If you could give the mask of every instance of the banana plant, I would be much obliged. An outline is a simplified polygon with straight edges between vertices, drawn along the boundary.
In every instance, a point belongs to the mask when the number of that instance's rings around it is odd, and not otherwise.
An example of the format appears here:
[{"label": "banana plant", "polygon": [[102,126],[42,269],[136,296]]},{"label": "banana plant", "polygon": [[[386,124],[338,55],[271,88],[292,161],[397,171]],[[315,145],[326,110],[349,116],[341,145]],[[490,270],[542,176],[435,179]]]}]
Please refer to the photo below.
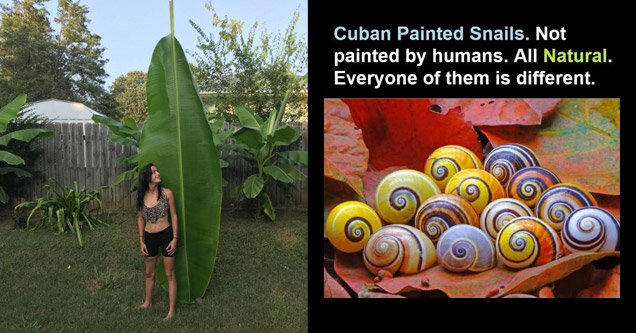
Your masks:
[{"label": "banana plant", "polygon": [[[175,272],[178,285],[178,301],[183,302],[191,302],[203,296],[208,286],[214,266],[218,244],[222,194],[222,182],[220,165],[211,131],[205,115],[202,102],[182,47],[174,36],[172,1],[170,3],[171,34],[161,39],[154,50],[148,72],[147,83],[147,103],[149,116],[145,120],[139,144],[138,160],[140,167],[152,162],[162,174],[162,186],[171,189],[174,195],[176,211],[178,218],[178,241],[175,264]],[[167,290],[168,285],[162,260],[157,266],[156,275],[163,288]]]},{"label": "banana plant", "polygon": [[271,111],[268,118],[265,122],[249,108],[244,106],[235,107],[235,112],[242,127],[237,129],[232,137],[238,143],[234,145],[223,145],[224,149],[234,150],[237,154],[226,157],[226,159],[241,158],[255,166],[258,172],[246,178],[236,190],[235,194],[238,199],[257,199],[257,205],[256,214],[260,216],[261,208],[271,220],[275,220],[275,210],[267,193],[268,185],[272,182],[288,193],[293,186],[294,180],[303,180],[307,177],[295,166],[307,167],[307,151],[297,151],[275,152],[274,148],[280,146],[287,146],[295,142],[302,134],[302,130],[281,124],[287,100],[292,90],[288,90],[281,105],[280,109]]},{"label": "banana plant", "polygon": [[[141,136],[142,129],[138,127],[135,121],[129,117],[124,117],[124,123],[119,122],[106,116],[93,115],[92,118],[94,122],[103,124],[109,127],[112,132],[108,137],[110,141],[124,145],[133,146],[138,147]],[[119,163],[128,164],[134,167],[133,168],[120,174],[112,183],[116,185],[125,180],[133,180],[130,188],[130,192],[136,191],[138,183],[137,181],[139,172],[137,153],[129,157],[123,157],[116,160]]]},{"label": "banana plant", "polygon": [[[53,135],[53,131],[42,129],[28,129],[20,130],[2,135],[7,129],[9,122],[17,117],[20,109],[26,102],[27,96],[23,93],[18,96],[11,102],[0,109],[0,147],[7,146],[12,139],[29,142],[36,137],[40,136],[44,137]],[[0,149],[0,175],[12,173],[20,177],[32,177],[31,173],[16,166],[25,164],[24,159],[17,155]],[[0,187],[0,203],[8,203],[9,197],[1,185]]]},{"label": "banana plant", "polygon": [[[232,129],[228,129],[224,131],[220,132],[219,131],[225,122],[225,117],[220,117],[217,119],[215,119],[213,114],[209,114],[207,117],[213,136],[214,143],[217,151],[221,149],[221,147],[226,139],[231,136],[233,131]],[[224,158],[219,157],[220,167],[224,168],[230,165]],[[228,182],[223,178],[223,187],[227,186]]]}]

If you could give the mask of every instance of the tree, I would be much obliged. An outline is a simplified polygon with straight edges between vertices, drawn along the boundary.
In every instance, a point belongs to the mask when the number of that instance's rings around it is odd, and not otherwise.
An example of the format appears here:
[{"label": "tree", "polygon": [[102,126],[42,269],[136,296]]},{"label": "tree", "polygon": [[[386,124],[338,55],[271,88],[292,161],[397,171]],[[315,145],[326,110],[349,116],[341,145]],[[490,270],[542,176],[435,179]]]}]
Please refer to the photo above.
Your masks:
[{"label": "tree", "polygon": [[124,75],[117,77],[112,84],[110,92],[116,103],[116,107],[117,119],[122,120],[126,117],[130,117],[139,123],[144,121],[148,114],[146,102],[146,84],[147,74],[141,71],[131,71]]},{"label": "tree", "polygon": [[107,93],[103,86],[108,75],[104,70],[104,66],[108,60],[103,58],[103,53],[105,49],[101,47],[101,37],[89,31],[87,25],[91,21],[86,17],[90,10],[84,5],[80,5],[80,0],[76,2],[69,0],[59,0],[57,16],[55,22],[61,24],[60,33],[56,37],[57,44],[61,48],[63,56],[60,67],[72,93],[72,99],[85,102],[90,106],[96,108],[99,99],[103,98]]},{"label": "tree", "polygon": [[[291,87],[292,91],[287,104],[291,110],[306,110],[307,99],[305,81],[300,75],[307,70],[307,50],[305,40],[298,37],[295,29],[300,14],[295,11],[285,33],[269,34],[266,29],[261,32],[259,46],[254,42],[259,22],[254,23],[245,37],[243,30],[244,21],[226,17],[222,18],[217,15],[209,2],[206,6],[213,14],[212,26],[218,30],[218,39],[212,34],[205,33],[194,21],[189,21],[199,35],[198,47],[204,55],[189,52],[196,60],[198,70],[195,75],[199,88],[203,92],[205,102],[214,104],[217,114],[229,120],[237,120],[233,112],[235,106],[244,105],[249,107],[262,118],[267,118],[271,109],[278,110],[287,90]],[[287,112],[285,120],[297,120],[301,115],[297,112]]]},{"label": "tree", "polygon": [[59,0],[56,22],[61,24],[59,35],[55,35],[48,19],[48,13],[42,5],[49,0],[13,0],[13,5],[2,5],[0,29],[0,104],[6,103],[14,98],[21,92],[27,92],[30,102],[51,98],[81,102],[102,111],[101,106],[110,104],[103,85],[107,76],[103,67],[108,60],[102,57],[104,49],[100,45],[101,37],[88,31],[87,25],[90,21],[87,17],[88,11],[87,7],[71,0]]},{"label": "tree", "polygon": [[[47,17],[48,13],[42,4],[49,0],[28,0],[20,1],[14,0],[12,5],[1,5],[0,42],[0,105],[7,104],[23,92],[27,93],[31,101],[35,101],[54,97],[53,89],[56,85],[55,70],[58,65],[56,58],[58,51],[57,47],[52,40],[52,31]],[[64,82],[56,81],[62,86]]]}]

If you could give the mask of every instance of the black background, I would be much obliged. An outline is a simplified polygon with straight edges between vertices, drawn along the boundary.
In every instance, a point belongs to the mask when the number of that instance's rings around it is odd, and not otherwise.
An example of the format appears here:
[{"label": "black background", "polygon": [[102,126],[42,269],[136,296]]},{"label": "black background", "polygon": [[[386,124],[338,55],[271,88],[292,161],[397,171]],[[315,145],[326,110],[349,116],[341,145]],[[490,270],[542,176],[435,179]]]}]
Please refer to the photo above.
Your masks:
[{"label": "black background", "polygon": [[[571,313],[571,309],[579,308],[615,314],[616,302],[586,304],[574,299],[557,299],[550,303],[531,301],[510,305],[510,301],[427,299],[387,300],[358,300],[324,299],[321,264],[323,255],[323,200],[319,190],[321,183],[317,169],[319,163],[321,117],[318,110],[322,107],[324,98],[535,98],[620,98],[621,64],[620,35],[628,32],[621,25],[621,14],[617,12],[568,13],[434,13],[420,12],[398,13],[334,12],[335,7],[326,10],[313,1],[309,6],[309,81],[309,130],[314,133],[310,142],[310,162],[312,169],[309,178],[309,331],[335,330],[339,325],[374,327],[384,322],[401,331],[411,327],[424,330],[468,326],[477,327],[498,326],[501,320],[508,316],[518,324],[528,320],[532,327],[540,327],[541,318],[553,323],[553,319],[567,315],[569,325],[576,321],[586,322],[585,315]],[[406,49],[431,52],[433,48],[443,51],[502,51],[507,63],[483,64],[432,64],[428,53],[426,64],[421,67],[411,64],[340,64],[337,69],[352,73],[415,73],[420,79],[423,73],[452,70],[464,73],[486,73],[491,75],[491,84],[487,86],[427,86],[420,82],[415,86],[387,86],[375,90],[372,86],[334,86],[334,51],[373,50],[392,51],[399,46],[402,58]],[[524,70],[544,70],[550,73],[584,73],[589,70],[595,86],[516,86],[515,75]],[[396,41],[397,26],[456,29],[464,26],[464,41]],[[555,48],[559,51],[601,51],[604,47],[613,63],[585,64],[544,64],[542,52],[543,48]],[[338,26],[352,28],[363,26],[368,29],[391,29],[393,41],[336,41],[333,30]],[[501,29],[512,26],[523,31],[529,41],[473,41],[469,39],[471,26],[478,26],[484,29]],[[554,29],[566,28],[566,41],[534,41],[536,26],[547,26]],[[538,63],[512,63],[518,48],[538,48]],[[511,74],[511,83],[507,86],[494,86],[494,74],[497,70]],[[416,326],[405,324],[411,321],[420,322]],[[442,325],[432,324],[443,318]],[[596,319],[604,316],[595,312]]]}]

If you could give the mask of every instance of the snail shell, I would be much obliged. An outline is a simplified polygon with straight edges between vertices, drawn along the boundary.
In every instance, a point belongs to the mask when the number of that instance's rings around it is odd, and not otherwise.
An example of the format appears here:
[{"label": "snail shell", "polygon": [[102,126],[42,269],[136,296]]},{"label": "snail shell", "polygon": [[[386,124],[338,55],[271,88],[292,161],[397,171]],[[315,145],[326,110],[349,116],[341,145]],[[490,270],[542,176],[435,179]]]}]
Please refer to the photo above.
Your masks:
[{"label": "snail shell", "polygon": [[423,232],[435,243],[436,243],[442,233],[451,227],[458,224],[467,224],[479,226],[479,218],[475,211],[468,201],[456,195],[440,194],[432,197],[427,200],[421,205],[416,214],[415,221],[415,227]]},{"label": "snail shell", "polygon": [[468,201],[473,207],[478,215],[489,203],[500,198],[505,197],[504,189],[494,176],[484,170],[474,169],[467,169],[459,172],[449,180],[446,189],[446,193],[460,196]]},{"label": "snail shell", "polygon": [[484,162],[484,169],[494,175],[503,186],[507,185],[510,178],[518,171],[526,167],[535,166],[540,166],[539,160],[532,150],[525,146],[518,144],[504,144],[494,149],[489,153]]},{"label": "snail shell", "polygon": [[522,202],[531,208],[534,208],[539,197],[545,190],[561,182],[555,174],[545,168],[539,167],[527,167],[516,172],[510,179],[506,188],[507,194],[508,197],[516,199]]},{"label": "snail shell", "polygon": [[482,212],[480,219],[480,228],[487,233],[492,241],[495,241],[501,228],[512,220],[518,217],[527,216],[534,217],[532,210],[527,206],[518,200],[507,198],[503,198],[494,201],[487,206]]},{"label": "snail shell", "polygon": [[550,262],[559,258],[563,253],[562,244],[560,238],[554,230],[546,223],[534,217],[520,217],[511,221],[500,230],[496,240],[496,252],[499,259],[507,266],[513,268],[524,268],[532,266],[539,266]]},{"label": "snail shell", "polygon": [[604,209],[596,207],[585,207],[572,212],[567,218],[563,224],[561,235],[565,247],[572,252],[576,252],[589,251],[593,252],[614,251],[620,251],[620,222],[609,212]]},{"label": "snail shell", "polygon": [[386,270],[394,274],[397,272],[408,274],[416,273],[424,270],[434,265],[437,257],[435,247],[432,242],[426,235],[416,228],[406,225],[389,225],[382,228],[372,235],[369,239],[364,248],[363,255],[365,267],[376,276],[380,270]]},{"label": "snail shell", "polygon": [[461,146],[453,145],[448,145],[436,149],[427,159],[424,170],[425,174],[433,178],[440,189],[444,189],[450,178],[458,172],[464,169],[483,169],[483,165],[479,158],[470,150]]},{"label": "snail shell", "polygon": [[382,227],[382,223],[379,217],[371,207],[361,202],[353,201],[347,201],[338,205],[331,210],[327,218],[326,227],[327,237],[334,247],[343,252],[351,253],[361,251],[371,234],[378,230]]},{"label": "snail shell", "polygon": [[417,210],[423,201],[434,195],[441,193],[440,189],[430,177],[418,171],[409,169],[395,171],[389,174],[382,179],[375,190],[375,208],[381,218],[388,223],[394,223],[405,224],[411,221],[415,215]]},{"label": "snail shell", "polygon": [[495,249],[493,244],[488,235],[478,228],[470,225],[463,224],[450,227],[439,239],[437,246],[437,250],[438,262],[447,269],[454,272],[462,272],[468,270],[474,272],[481,272],[495,267],[497,262],[495,256]]},{"label": "snail shell", "polygon": [[552,228],[558,232],[561,230],[562,224],[570,213],[580,208],[591,206],[597,206],[597,202],[591,194],[584,189],[574,184],[566,183],[562,183],[548,188],[539,198],[535,207],[535,215],[542,220],[549,224]]}]

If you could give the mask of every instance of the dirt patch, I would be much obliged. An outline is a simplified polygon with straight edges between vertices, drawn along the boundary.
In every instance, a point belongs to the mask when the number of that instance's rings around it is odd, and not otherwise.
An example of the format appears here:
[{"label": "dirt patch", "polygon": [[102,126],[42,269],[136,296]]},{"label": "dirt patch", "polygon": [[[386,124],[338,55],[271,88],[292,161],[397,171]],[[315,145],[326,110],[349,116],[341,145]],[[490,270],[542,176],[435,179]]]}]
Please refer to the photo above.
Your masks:
[{"label": "dirt patch", "polygon": [[86,281],[86,283],[87,289],[93,293],[94,293],[103,288],[100,282],[96,279],[90,279]]}]

